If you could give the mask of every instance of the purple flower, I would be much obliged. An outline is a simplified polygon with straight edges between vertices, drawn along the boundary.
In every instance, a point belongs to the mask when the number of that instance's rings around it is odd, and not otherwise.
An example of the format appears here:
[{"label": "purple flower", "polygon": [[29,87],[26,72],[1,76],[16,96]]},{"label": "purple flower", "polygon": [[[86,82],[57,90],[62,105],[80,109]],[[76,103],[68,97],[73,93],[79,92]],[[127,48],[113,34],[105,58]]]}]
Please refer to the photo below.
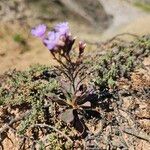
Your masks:
[{"label": "purple flower", "polygon": [[44,44],[50,51],[54,50],[58,50],[59,48],[64,46],[64,45],[69,42],[68,41],[70,36],[68,22],[58,23],[54,28],[53,31],[48,32],[47,36],[45,36],[46,28],[47,27],[43,24],[39,25],[31,30],[32,35],[37,36],[35,37],[40,37],[42,40]]},{"label": "purple flower", "polygon": [[43,42],[47,48],[51,51],[51,50],[55,50],[59,48],[60,46],[64,46],[66,39],[66,37],[70,36],[69,35],[69,27],[67,22],[62,22],[64,23],[60,23],[55,26],[53,31],[49,32],[46,38],[43,39]]},{"label": "purple flower", "polygon": [[40,24],[42,25],[39,25],[31,30],[31,34],[36,37],[41,37],[41,39],[44,35],[46,31],[46,26],[44,24]]},{"label": "purple flower", "polygon": [[58,45],[60,39],[60,35],[59,32],[56,32],[53,31],[49,32],[47,37],[43,40],[43,42],[49,50],[54,50]]},{"label": "purple flower", "polygon": [[54,28],[55,31],[60,33],[60,35],[63,35],[68,36],[69,33],[69,29],[68,22],[65,22],[57,24]]}]

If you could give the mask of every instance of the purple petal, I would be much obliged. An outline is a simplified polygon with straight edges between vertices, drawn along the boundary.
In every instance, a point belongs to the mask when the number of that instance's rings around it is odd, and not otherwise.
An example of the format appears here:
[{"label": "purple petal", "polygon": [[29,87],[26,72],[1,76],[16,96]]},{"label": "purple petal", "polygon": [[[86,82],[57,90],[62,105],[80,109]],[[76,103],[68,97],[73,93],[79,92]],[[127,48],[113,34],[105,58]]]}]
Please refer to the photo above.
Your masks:
[{"label": "purple petal", "polygon": [[54,28],[55,31],[60,33],[62,35],[68,35],[69,33],[69,29],[68,22],[65,22],[57,24]]},{"label": "purple petal", "polygon": [[56,48],[54,47],[57,47],[60,37],[60,34],[57,32],[51,31],[50,33],[49,31],[47,38],[46,37],[43,41],[46,46],[49,50],[52,50]]},{"label": "purple petal", "polygon": [[39,25],[31,30],[31,34],[36,37],[43,37],[46,31],[46,26],[44,24],[40,24],[42,25]]}]

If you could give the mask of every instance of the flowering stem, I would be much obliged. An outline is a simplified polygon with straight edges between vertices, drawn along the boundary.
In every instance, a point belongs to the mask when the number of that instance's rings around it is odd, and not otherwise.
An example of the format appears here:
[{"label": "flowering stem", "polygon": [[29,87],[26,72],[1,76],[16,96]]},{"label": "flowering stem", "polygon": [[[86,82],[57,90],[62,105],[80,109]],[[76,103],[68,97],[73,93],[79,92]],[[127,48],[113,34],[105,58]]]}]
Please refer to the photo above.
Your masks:
[{"label": "flowering stem", "polygon": [[51,53],[56,61],[64,67],[64,68],[68,70],[68,68],[61,60],[57,59],[57,58],[53,52],[51,52]]}]

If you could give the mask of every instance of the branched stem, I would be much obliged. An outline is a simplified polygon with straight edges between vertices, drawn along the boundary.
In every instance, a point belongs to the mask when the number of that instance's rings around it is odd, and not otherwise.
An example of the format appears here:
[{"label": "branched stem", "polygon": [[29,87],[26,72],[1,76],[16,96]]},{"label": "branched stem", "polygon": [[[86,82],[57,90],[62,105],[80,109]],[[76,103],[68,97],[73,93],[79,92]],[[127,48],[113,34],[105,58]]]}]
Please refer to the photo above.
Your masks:
[{"label": "branched stem", "polygon": [[136,131],[137,130],[131,129],[123,129],[123,132],[128,133],[126,134],[132,135],[136,137],[144,140],[150,143],[150,136],[145,133]]},{"label": "branched stem", "polygon": [[8,129],[9,129],[12,124],[17,122],[28,116],[31,112],[32,111],[27,111],[27,112],[18,117],[15,118],[11,120],[11,121],[0,128],[0,141],[2,141],[1,136],[1,134],[7,130]]},{"label": "branched stem", "polygon": [[64,137],[69,141],[72,143],[73,143],[72,139],[67,135],[63,132],[59,130],[53,126],[46,124],[36,124],[32,126],[36,127],[47,128],[48,128],[52,129]]},{"label": "branched stem", "polygon": [[68,68],[62,61],[57,58],[53,52],[51,52],[51,53],[56,61],[60,64],[66,69],[68,69]]}]

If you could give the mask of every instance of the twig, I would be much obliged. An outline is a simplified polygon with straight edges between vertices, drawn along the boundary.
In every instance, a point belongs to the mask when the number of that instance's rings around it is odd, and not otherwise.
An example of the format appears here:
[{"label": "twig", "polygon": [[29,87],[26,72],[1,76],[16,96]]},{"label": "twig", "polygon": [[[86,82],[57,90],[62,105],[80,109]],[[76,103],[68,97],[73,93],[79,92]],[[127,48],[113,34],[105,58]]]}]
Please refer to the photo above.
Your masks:
[{"label": "twig", "polygon": [[122,34],[118,34],[113,37],[102,44],[109,44],[107,43],[111,42],[117,38],[117,37],[127,35],[132,36],[136,38],[138,38],[138,35],[130,33],[120,33]]},{"label": "twig", "polygon": [[[131,148],[131,146],[127,140],[125,140],[125,138],[123,136],[123,131],[121,127],[118,128],[118,129],[120,133],[120,139],[124,146],[125,146],[128,150],[130,146]],[[116,112],[115,115],[116,113],[116,118],[115,116],[117,123],[118,121],[119,126],[121,126],[120,123],[119,118],[117,116],[120,116],[120,112],[119,112],[118,108],[116,108]]]},{"label": "twig", "polygon": [[22,150],[20,149],[25,149],[25,145],[26,139],[27,138],[23,137],[21,142],[19,144],[19,149]]},{"label": "twig", "polygon": [[39,127],[43,128],[41,127],[45,128],[44,127],[53,129],[55,131],[64,137],[69,141],[72,143],[73,143],[73,142],[69,136],[68,136],[63,132],[59,130],[53,126],[46,124],[37,124],[33,125],[35,127]]},{"label": "twig", "polygon": [[132,36],[136,38],[138,38],[138,35],[131,33],[126,32],[124,33],[118,34],[109,39],[105,42],[91,42],[87,40],[85,42],[90,45],[94,45],[99,46],[102,44],[106,45],[107,44],[110,42],[111,42],[117,38],[118,37],[126,35]]},{"label": "twig", "polygon": [[[17,130],[9,126],[8,126],[11,131],[17,136],[21,139],[23,140],[19,143],[19,148],[20,150],[23,149],[24,150],[25,148],[25,143],[27,139],[29,141],[30,140],[34,142],[36,140],[32,139],[34,138],[30,136],[30,137],[26,135],[19,135],[17,132]],[[23,147],[23,148],[22,149],[22,147]]]},{"label": "twig", "polygon": [[6,130],[10,128],[9,126],[13,125],[12,124],[21,120],[30,114],[31,111],[27,111],[27,112],[18,117],[17,117],[13,119],[8,123],[4,125],[4,126],[0,128],[0,142],[2,139],[1,138],[1,134],[6,131]]},{"label": "twig", "polygon": [[132,135],[136,137],[144,140],[150,143],[150,136],[145,133],[136,131],[137,130],[129,129],[122,129],[122,131],[130,135]]}]

